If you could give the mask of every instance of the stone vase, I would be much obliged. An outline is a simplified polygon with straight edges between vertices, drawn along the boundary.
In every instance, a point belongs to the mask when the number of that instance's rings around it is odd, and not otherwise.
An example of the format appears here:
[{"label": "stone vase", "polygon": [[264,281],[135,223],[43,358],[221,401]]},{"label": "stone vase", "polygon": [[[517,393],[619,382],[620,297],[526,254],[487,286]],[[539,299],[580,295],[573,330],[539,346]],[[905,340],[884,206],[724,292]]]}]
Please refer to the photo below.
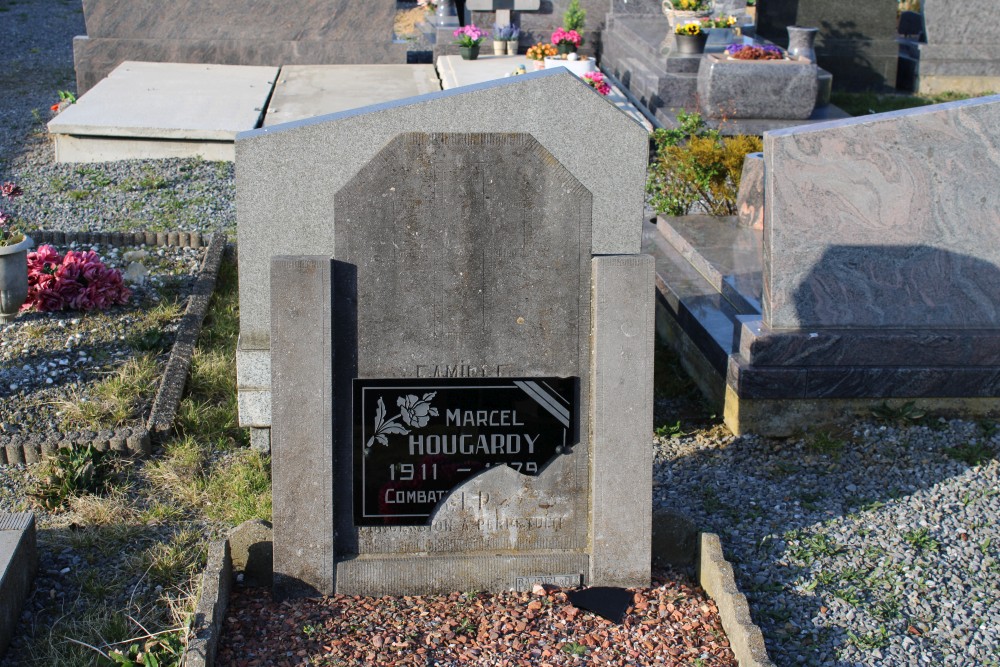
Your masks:
[{"label": "stone vase", "polygon": [[435,14],[435,21],[436,25],[444,27],[451,26],[457,26],[459,23],[456,8],[453,0],[439,0]]},{"label": "stone vase", "polygon": [[510,40],[505,43],[506,45],[506,55],[518,55],[518,48],[519,44],[517,40]]},{"label": "stone vase", "polygon": [[697,35],[676,34],[674,35],[676,47],[676,53],[684,55],[695,55],[704,53],[708,38],[708,34],[703,32]]},{"label": "stone vase", "polygon": [[474,60],[478,59],[480,50],[480,45],[471,46],[471,47],[459,46],[459,52],[463,60]]},{"label": "stone vase", "polygon": [[0,324],[12,321],[17,315],[28,294],[27,251],[34,244],[28,236],[19,243],[7,246],[0,246]]},{"label": "stone vase", "polygon": [[787,29],[789,36],[789,45],[787,51],[790,56],[794,56],[802,58],[812,63],[816,63],[815,42],[818,32],[817,28],[793,26],[788,26]]}]

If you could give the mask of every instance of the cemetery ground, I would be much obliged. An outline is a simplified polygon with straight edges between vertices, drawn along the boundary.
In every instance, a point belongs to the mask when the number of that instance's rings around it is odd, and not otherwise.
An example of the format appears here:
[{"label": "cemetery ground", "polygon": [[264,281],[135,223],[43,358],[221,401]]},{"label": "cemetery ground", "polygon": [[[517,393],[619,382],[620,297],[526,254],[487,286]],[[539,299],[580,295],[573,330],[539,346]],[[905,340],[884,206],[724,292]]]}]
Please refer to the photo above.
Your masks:
[{"label": "cemetery ground", "polygon": [[[782,440],[730,435],[699,398],[674,359],[661,349],[655,429],[654,507],[687,515],[700,529],[717,532],[777,665],[1000,665],[1000,429],[992,422],[945,421],[913,410],[873,407],[871,419]],[[148,459],[105,457],[93,469],[89,486],[46,482],[49,473],[63,470],[68,481],[89,462],[68,456],[60,463],[0,466],[0,513],[30,509],[37,513],[42,565],[6,665],[107,665],[96,649],[152,652],[167,665],[181,648],[208,542],[246,519],[270,517],[269,459],[248,449],[246,434],[236,426],[234,352],[238,321],[235,256],[226,260],[198,347],[174,432]],[[189,230],[234,232],[232,165],[191,160],[55,166],[43,126],[58,90],[72,88],[71,37],[84,32],[78,1],[0,0],[0,35],[5,43],[26,45],[0,54],[0,109],[0,179],[16,181],[26,189],[15,213],[41,228],[66,231]],[[533,664],[583,664],[620,642],[609,625],[564,605],[560,592],[504,596],[498,619],[486,613],[489,597],[468,591],[433,600],[323,600],[285,606],[285,619],[258,620],[251,615],[264,604],[259,591],[238,589],[230,646],[259,631],[278,652],[257,664],[362,664],[371,655],[385,664],[430,638],[399,607],[416,604],[459,644],[510,641],[503,655]],[[106,314],[28,315],[0,329],[0,419],[6,429],[33,422],[43,428],[94,402],[99,385],[124,402],[124,419],[134,419],[148,404],[177,313],[191,259],[173,252],[158,260],[166,289]],[[709,608],[681,577],[661,584],[634,606],[630,622],[681,612],[681,628]],[[531,639],[501,637],[504,622],[517,627],[523,621]],[[579,623],[580,634],[555,641],[558,622]],[[686,664],[728,664],[707,650]],[[365,619],[332,613],[358,604]],[[67,350],[87,353],[88,364],[70,363]],[[527,625],[540,619],[553,622],[534,636]],[[482,664],[498,664],[487,651],[473,655]],[[705,621],[705,637],[711,640],[718,627]],[[360,656],[336,658],[331,647]],[[639,641],[632,649],[643,655],[650,650]]]}]

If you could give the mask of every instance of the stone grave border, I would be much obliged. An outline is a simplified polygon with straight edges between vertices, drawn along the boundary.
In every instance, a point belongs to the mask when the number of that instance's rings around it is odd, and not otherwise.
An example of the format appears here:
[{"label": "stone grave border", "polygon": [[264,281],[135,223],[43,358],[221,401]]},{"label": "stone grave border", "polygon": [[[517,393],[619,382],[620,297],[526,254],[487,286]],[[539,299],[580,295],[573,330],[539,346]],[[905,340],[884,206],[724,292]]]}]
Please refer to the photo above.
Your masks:
[{"label": "stone grave border", "polygon": [[[752,619],[747,598],[737,587],[732,566],[725,558],[720,537],[716,534],[698,531],[692,522],[679,515],[659,512],[654,514],[654,530],[671,536],[669,546],[658,553],[654,546],[653,557],[683,569],[694,564],[698,582],[718,607],[721,622],[739,667],[776,667],[767,654],[762,632]],[[255,519],[246,522],[231,530],[227,537],[210,544],[206,568],[203,572],[194,616],[192,620],[189,643],[182,660],[182,667],[213,667],[235,577],[234,564],[247,566],[250,561],[256,561],[253,566],[261,574],[261,555],[270,554],[271,540],[256,541],[245,539],[251,535],[265,537],[271,530],[270,524]]]},{"label": "stone grave border", "polygon": [[59,245],[73,243],[111,245],[116,247],[145,245],[149,247],[173,246],[199,248],[207,246],[207,252],[198,271],[185,311],[180,320],[172,349],[155,396],[149,417],[144,424],[111,430],[70,432],[65,434],[36,432],[25,435],[0,436],[0,464],[32,464],[62,448],[76,448],[91,445],[98,451],[114,451],[142,455],[150,455],[154,443],[161,439],[172,428],[190,368],[192,355],[215,287],[223,255],[227,247],[227,239],[223,233],[205,234],[197,232],[124,232],[104,233],[43,231],[31,233],[36,245],[51,243]]}]

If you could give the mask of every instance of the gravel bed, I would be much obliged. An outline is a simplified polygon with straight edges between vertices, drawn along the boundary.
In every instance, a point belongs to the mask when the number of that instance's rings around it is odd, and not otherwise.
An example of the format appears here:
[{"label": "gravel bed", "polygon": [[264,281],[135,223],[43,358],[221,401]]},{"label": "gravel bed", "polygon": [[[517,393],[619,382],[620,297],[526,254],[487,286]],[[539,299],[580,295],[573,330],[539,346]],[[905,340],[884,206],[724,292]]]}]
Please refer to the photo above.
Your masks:
[{"label": "gravel bed", "polygon": [[447,595],[367,598],[343,596],[273,603],[268,589],[236,588],[228,610],[216,664],[221,666],[362,665],[418,665],[422,667],[449,667],[457,665],[520,666],[588,665],[737,666],[721,627],[716,606],[701,589],[690,584],[679,572],[662,572],[651,588],[630,589],[634,598],[622,625],[571,605],[564,590],[536,585],[533,592],[494,594],[470,592]]},{"label": "gravel bed", "polygon": [[[858,424],[844,434],[819,433],[803,440],[772,441],[752,436],[734,437],[720,428],[656,441],[654,504],[689,515],[701,529],[719,533],[741,590],[748,595],[755,621],[762,627],[771,659],[778,665],[996,666],[1000,661],[1000,463],[995,458],[1000,446],[996,425],[956,421],[930,421],[924,425]],[[975,467],[961,460],[987,459]]]},{"label": "gravel bed", "polygon": [[[83,247],[71,244],[65,247],[53,246],[62,254],[68,249],[94,249],[109,267],[125,270],[132,261],[139,261],[149,272],[142,285],[131,282],[132,296],[128,304],[103,311],[66,311],[47,313],[28,311],[19,315],[13,322],[0,326],[0,436],[56,431],[64,433],[74,430],[76,425],[66,422],[65,403],[90,399],[90,388],[138,354],[155,354],[161,368],[166,363],[184,304],[206,250],[180,247],[136,248],[103,248],[99,245]],[[182,305],[171,322],[152,327],[145,315],[160,304],[175,299]],[[138,424],[149,414],[156,387],[152,385],[133,416]]]}]

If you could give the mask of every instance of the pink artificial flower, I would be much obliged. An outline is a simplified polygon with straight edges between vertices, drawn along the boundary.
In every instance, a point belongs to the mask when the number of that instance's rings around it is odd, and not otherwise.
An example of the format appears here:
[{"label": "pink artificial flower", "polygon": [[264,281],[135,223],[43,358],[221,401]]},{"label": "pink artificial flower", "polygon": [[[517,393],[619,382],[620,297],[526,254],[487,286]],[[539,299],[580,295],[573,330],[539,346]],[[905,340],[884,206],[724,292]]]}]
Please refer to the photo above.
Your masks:
[{"label": "pink artificial flower", "polygon": [[43,245],[36,251],[28,254],[29,274],[29,294],[24,308],[35,307],[41,312],[66,309],[89,310],[108,307],[117,303],[124,305],[131,296],[131,292],[125,285],[120,271],[107,267],[93,251],[70,251],[62,258],[51,246]]},{"label": "pink artificial flower", "polygon": [[609,84],[606,83],[603,73],[597,71],[593,72],[588,72],[583,75],[583,79],[587,83],[600,94],[606,96],[611,92],[611,88]]},{"label": "pink artificial flower", "polygon": [[562,28],[558,28],[551,36],[551,42],[556,45],[563,43],[569,43],[578,48],[583,42],[582,36],[575,30],[571,30],[567,31]]},{"label": "pink artificial flower", "polygon": [[4,182],[0,187],[0,197],[8,199],[13,199],[23,194],[23,190],[18,186],[12,182]]}]

